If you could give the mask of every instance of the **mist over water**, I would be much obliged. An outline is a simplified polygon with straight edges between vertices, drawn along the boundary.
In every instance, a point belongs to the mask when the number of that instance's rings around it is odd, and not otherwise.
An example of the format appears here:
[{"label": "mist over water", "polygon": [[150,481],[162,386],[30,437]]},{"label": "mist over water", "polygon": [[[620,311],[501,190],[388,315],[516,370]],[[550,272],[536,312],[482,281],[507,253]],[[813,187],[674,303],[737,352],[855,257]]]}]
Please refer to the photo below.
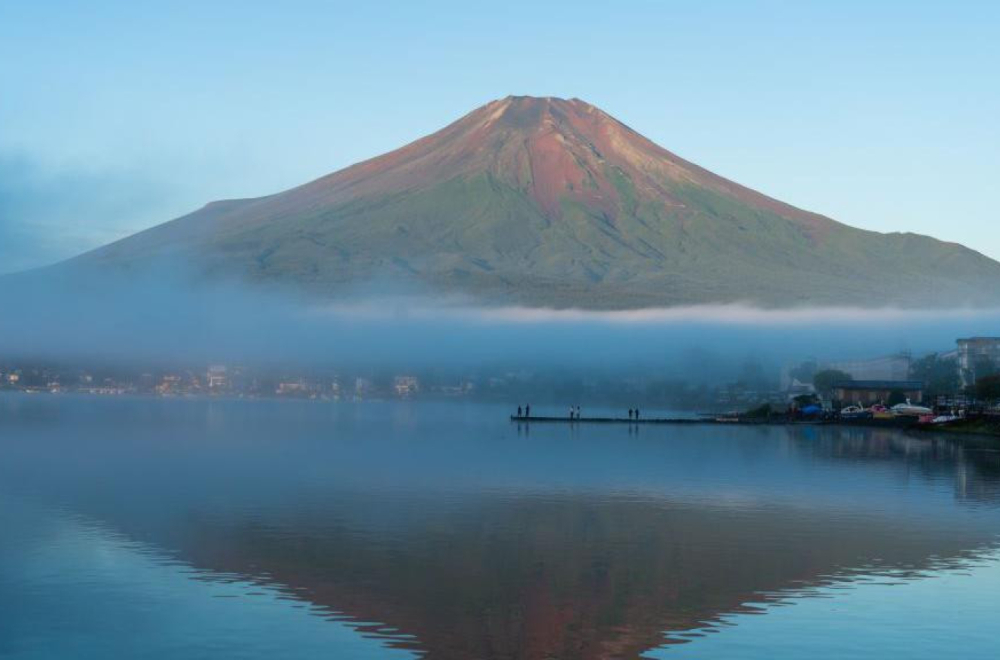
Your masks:
[{"label": "mist over water", "polygon": [[466,299],[405,294],[385,288],[328,299],[313,298],[279,287],[198,278],[177,269],[153,268],[139,272],[95,273],[64,268],[0,277],[0,358],[154,364],[163,366],[220,361],[257,365],[315,365],[364,368],[461,369],[484,365],[537,370],[576,369],[612,373],[669,369],[677,377],[695,380],[728,376],[750,360],[773,368],[808,357],[823,359],[861,359],[907,350],[916,353],[951,350],[957,337],[998,332],[1000,310],[807,309],[761,309],[742,304],[628,311],[559,310],[475,305]]}]

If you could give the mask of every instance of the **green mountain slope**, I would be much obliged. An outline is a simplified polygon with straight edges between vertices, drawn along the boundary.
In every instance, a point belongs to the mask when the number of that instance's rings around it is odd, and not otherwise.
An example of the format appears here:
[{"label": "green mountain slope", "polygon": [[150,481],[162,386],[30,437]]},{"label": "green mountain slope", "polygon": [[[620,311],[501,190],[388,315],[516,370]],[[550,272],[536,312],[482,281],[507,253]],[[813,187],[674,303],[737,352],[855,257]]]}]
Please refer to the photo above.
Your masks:
[{"label": "green mountain slope", "polygon": [[782,203],[717,176],[666,151],[599,110],[579,100],[513,97],[490,103],[432,135],[400,149],[282,193],[258,199],[212,203],[202,210],[76,258],[73,264],[136,269],[154,259],[181,259],[208,274],[235,274],[253,281],[289,283],[331,298],[377,282],[380,286],[468,296],[483,303],[586,308],[619,308],[741,302],[773,306],[819,305],[941,307],[1000,303],[1000,264],[967,248],[916,235],[887,235],[856,229]]}]

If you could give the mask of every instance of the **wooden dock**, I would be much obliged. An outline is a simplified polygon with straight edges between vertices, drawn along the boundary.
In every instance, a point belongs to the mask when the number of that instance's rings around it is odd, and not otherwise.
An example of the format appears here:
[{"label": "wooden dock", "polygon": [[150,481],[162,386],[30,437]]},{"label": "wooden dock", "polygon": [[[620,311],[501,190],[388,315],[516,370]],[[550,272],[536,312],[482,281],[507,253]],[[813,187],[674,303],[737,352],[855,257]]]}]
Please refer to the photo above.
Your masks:
[{"label": "wooden dock", "polygon": [[632,424],[645,425],[668,424],[678,425],[685,424],[698,424],[747,423],[751,422],[726,422],[713,418],[648,418],[632,419],[620,417],[584,417],[578,418],[547,416],[534,416],[530,417],[511,415],[509,421],[521,423],[547,423],[586,424]]},{"label": "wooden dock", "polygon": [[727,416],[690,418],[650,418],[630,419],[626,417],[591,417],[571,418],[567,416],[533,416],[529,417],[512,415],[508,418],[514,423],[567,424],[589,424],[660,425],[709,425],[732,426],[754,426],[829,425],[884,428],[911,428],[917,425],[916,418],[899,418],[883,420],[855,420],[822,418],[814,419],[793,419],[785,417],[759,418],[740,418]]}]

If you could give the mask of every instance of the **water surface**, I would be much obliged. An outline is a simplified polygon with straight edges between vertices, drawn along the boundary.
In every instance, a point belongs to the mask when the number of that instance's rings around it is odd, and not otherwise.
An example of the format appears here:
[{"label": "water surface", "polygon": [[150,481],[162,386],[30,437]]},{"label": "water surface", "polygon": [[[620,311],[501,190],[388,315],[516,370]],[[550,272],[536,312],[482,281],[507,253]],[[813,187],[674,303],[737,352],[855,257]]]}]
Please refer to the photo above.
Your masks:
[{"label": "water surface", "polygon": [[504,407],[456,403],[334,403],[3,396],[0,405],[0,657],[301,658],[699,658],[996,657],[1000,583],[1000,448],[991,441],[904,434],[898,431],[822,427],[652,427],[510,424]]}]

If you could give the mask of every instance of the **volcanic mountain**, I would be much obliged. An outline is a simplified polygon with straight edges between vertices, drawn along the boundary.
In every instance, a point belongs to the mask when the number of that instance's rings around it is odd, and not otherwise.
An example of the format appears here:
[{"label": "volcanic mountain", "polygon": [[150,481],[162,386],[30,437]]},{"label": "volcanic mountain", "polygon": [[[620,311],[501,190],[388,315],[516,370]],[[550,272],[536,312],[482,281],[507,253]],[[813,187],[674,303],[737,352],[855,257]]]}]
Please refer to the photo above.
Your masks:
[{"label": "volcanic mountain", "polygon": [[69,264],[138,268],[152,260],[181,258],[205,273],[292,284],[331,298],[373,283],[411,286],[425,292],[462,294],[482,303],[602,309],[742,302],[771,306],[820,305],[938,307],[1000,303],[1000,264],[963,246],[912,234],[883,234],[857,229],[772,199],[714,174],[667,151],[595,107],[577,99],[510,97],[485,105],[439,131],[399,149],[284,192],[260,198],[214,202],[195,212],[76,258]]}]

